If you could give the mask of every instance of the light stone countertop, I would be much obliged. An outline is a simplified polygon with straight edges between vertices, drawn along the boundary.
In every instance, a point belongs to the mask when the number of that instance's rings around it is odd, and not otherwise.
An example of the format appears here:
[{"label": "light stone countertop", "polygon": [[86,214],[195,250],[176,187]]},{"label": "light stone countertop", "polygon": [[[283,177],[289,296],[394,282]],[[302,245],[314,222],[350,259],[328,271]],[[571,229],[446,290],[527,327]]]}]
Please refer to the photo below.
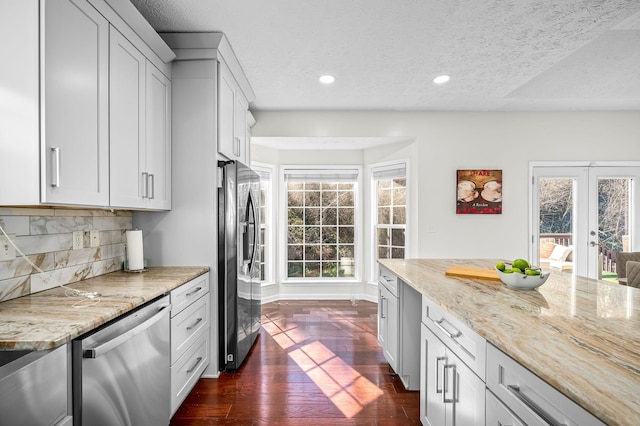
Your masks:
[{"label": "light stone countertop", "polygon": [[640,289],[577,276],[552,270],[551,276],[545,284],[533,291],[513,290],[497,281],[444,276],[450,266],[463,266],[492,269],[497,261],[490,259],[399,259],[378,261],[404,281],[470,327],[480,335],[578,404],[609,425],[640,425]]},{"label": "light stone countertop", "polygon": [[0,350],[37,350],[52,349],[66,343],[147,302],[152,300],[209,271],[209,267],[154,267],[142,273],[115,272],[77,282],[66,286],[68,288],[96,292],[100,295],[99,300],[90,300],[75,296],[68,296],[65,289],[59,287],[0,303]]}]

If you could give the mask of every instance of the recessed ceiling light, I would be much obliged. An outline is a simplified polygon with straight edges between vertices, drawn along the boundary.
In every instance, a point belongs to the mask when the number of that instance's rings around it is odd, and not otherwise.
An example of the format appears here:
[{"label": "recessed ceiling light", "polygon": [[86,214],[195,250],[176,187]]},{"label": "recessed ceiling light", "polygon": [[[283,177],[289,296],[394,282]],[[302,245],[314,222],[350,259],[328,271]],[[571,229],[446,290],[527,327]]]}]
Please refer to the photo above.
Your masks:
[{"label": "recessed ceiling light", "polygon": [[450,80],[450,76],[448,75],[441,75],[434,78],[433,81],[436,84],[443,84],[449,81]]},{"label": "recessed ceiling light", "polygon": [[320,76],[319,81],[324,84],[330,84],[334,82],[335,81],[335,77],[332,75],[326,74],[328,75],[324,75]]}]

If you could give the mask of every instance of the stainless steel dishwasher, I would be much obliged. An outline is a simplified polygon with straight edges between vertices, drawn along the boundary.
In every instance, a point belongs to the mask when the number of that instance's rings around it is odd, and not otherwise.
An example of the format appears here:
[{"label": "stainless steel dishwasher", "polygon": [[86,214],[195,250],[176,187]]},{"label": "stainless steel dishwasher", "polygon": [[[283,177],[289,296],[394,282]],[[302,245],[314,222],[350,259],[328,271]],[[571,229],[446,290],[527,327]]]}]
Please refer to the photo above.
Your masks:
[{"label": "stainless steel dishwasher", "polygon": [[170,309],[169,296],[164,296],[100,328],[91,334],[83,336],[73,341],[72,347],[73,381],[73,411],[74,425],[105,425],[160,426],[170,424]]}]

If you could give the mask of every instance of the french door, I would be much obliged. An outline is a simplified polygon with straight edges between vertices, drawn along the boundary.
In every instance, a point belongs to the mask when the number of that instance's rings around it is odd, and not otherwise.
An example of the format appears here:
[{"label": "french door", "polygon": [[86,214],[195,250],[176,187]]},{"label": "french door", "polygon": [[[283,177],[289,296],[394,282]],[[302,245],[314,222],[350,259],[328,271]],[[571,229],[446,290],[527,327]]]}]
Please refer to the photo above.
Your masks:
[{"label": "french door", "polygon": [[615,253],[621,251],[637,251],[640,247],[639,231],[640,175],[640,165],[622,165],[608,164],[603,166],[583,165],[554,166],[536,165],[531,166],[532,183],[531,200],[532,211],[530,232],[531,236],[531,259],[539,259],[540,265],[568,273],[616,281]]}]

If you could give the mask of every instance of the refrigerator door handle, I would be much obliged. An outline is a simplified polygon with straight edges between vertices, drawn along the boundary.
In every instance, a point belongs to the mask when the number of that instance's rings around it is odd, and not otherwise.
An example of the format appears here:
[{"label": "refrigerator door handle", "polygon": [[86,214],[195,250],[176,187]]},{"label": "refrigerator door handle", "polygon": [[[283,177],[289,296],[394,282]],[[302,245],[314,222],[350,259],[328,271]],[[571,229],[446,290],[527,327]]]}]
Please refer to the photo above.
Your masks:
[{"label": "refrigerator door handle", "polygon": [[[257,234],[258,227],[256,221],[256,206],[253,201],[253,197],[250,191],[248,195],[247,208],[247,228],[251,227],[253,232],[253,237],[251,243],[251,253],[247,260],[249,261],[248,268],[248,273],[251,273],[255,264],[256,248],[257,243],[258,239],[258,232]],[[244,231],[249,233],[249,228]]]}]

